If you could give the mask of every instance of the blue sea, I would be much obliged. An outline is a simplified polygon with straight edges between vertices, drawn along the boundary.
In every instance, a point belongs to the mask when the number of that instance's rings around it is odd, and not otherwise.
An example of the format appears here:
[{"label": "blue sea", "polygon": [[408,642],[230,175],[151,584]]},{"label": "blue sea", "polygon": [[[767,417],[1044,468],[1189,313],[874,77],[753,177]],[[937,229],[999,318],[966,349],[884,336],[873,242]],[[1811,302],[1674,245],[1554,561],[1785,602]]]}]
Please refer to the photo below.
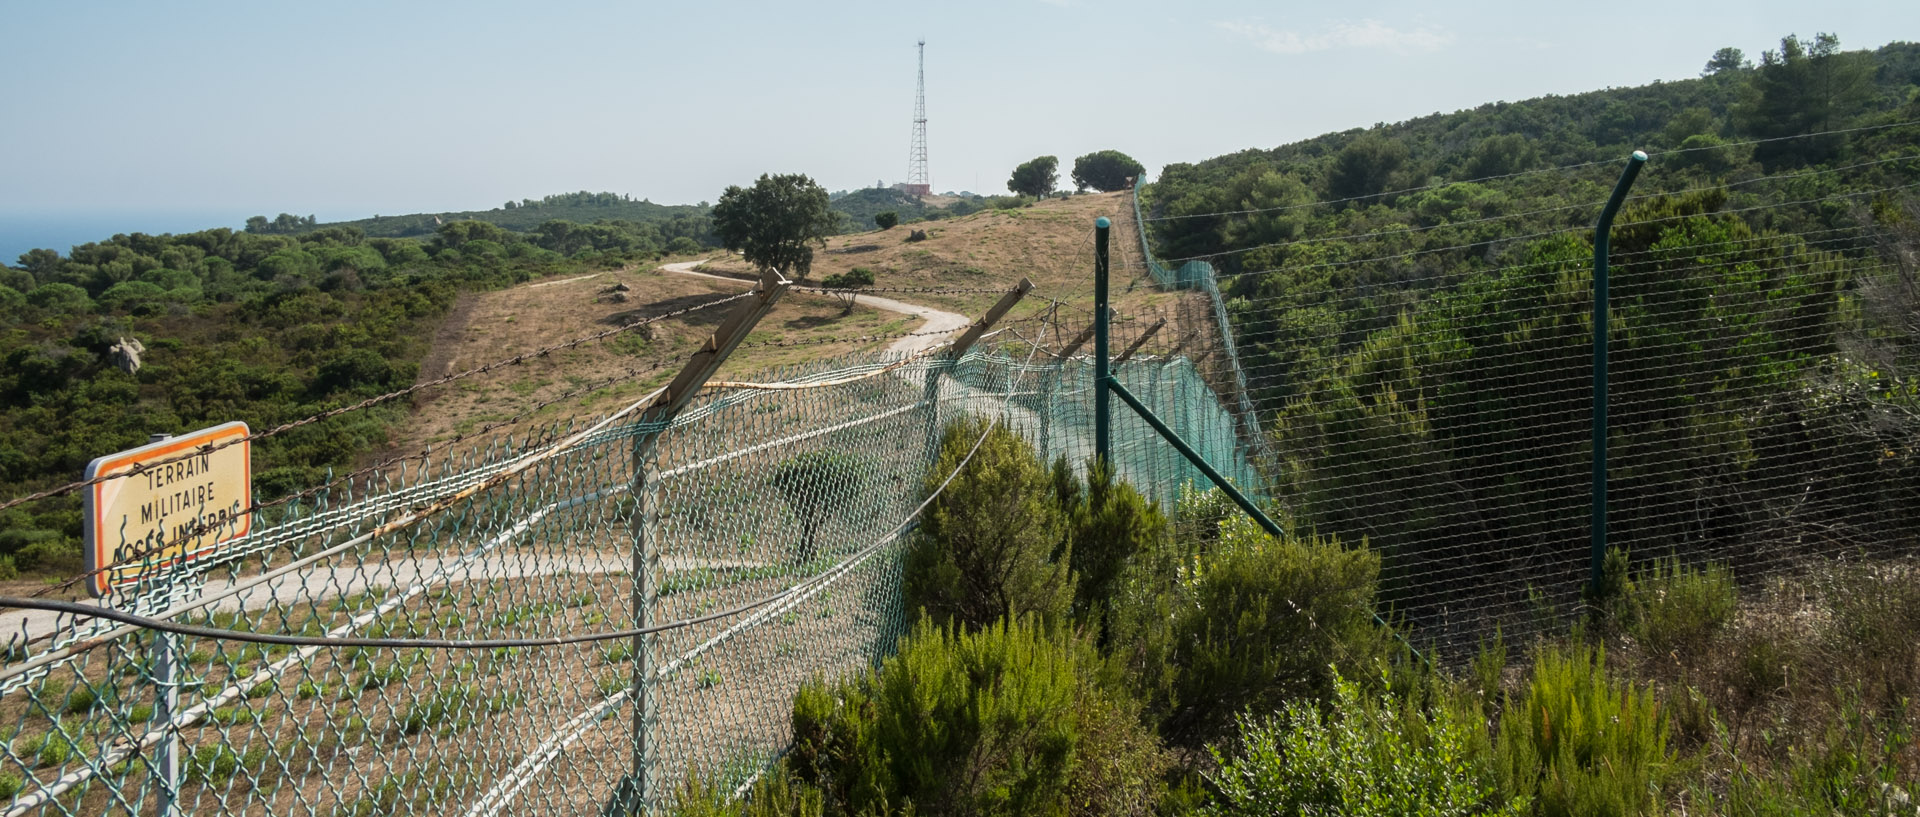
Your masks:
[{"label": "blue sea", "polygon": [[242,228],[249,213],[192,211],[82,212],[19,212],[0,211],[0,264],[15,266],[20,255],[33,248],[51,248],[66,256],[73,245],[107,240],[116,234],[141,232],[151,234],[192,232],[217,227]]}]

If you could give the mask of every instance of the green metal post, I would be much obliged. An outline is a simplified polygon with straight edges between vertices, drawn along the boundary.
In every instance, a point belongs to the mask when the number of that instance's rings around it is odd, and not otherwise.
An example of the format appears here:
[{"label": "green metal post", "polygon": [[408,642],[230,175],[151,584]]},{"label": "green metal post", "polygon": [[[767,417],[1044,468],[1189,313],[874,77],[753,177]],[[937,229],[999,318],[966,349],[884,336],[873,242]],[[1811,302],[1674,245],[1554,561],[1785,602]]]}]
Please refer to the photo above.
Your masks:
[{"label": "green metal post", "polygon": [[1111,463],[1111,440],[1110,403],[1107,390],[1100,385],[1110,381],[1109,346],[1109,296],[1108,292],[1110,219],[1100,216],[1095,222],[1095,313],[1094,318],[1095,454],[1103,462]]},{"label": "green metal post", "polygon": [[1607,537],[1608,388],[1609,314],[1609,238],[1613,219],[1648,157],[1645,152],[1636,150],[1632,154],[1595,226],[1594,244],[1592,339],[1592,499],[1590,530],[1591,542],[1591,588],[1599,589],[1603,577]]},{"label": "green metal post", "polygon": [[1115,380],[1108,378],[1097,381],[1105,385],[1096,392],[1102,395],[1109,391],[1117,395],[1171,445],[1218,487],[1269,534],[1277,538],[1284,536],[1281,527],[1269,517],[1233,485],[1127,389]]}]

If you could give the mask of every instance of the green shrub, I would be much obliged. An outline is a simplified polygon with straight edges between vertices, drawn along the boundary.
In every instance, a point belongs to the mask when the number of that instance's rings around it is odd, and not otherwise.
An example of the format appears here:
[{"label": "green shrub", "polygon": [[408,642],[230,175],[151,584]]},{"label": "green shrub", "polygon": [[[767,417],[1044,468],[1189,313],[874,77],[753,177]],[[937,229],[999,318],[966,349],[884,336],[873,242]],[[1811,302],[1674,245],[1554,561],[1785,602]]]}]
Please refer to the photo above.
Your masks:
[{"label": "green shrub", "polygon": [[905,557],[904,596],[908,611],[923,610],[938,624],[956,624],[968,630],[978,630],[1005,616],[1036,615],[1048,623],[1063,621],[1071,605],[1073,589],[1065,560],[1053,558],[1063,534],[1063,520],[1048,473],[1025,441],[998,424],[988,429],[986,420],[970,418],[954,422],[943,431],[938,460],[926,476],[925,490],[932,493],[980,442],[977,451],[924,513],[919,532]]},{"label": "green shrub", "polygon": [[1537,657],[1526,696],[1520,702],[1508,701],[1501,719],[1497,751],[1503,790],[1511,798],[1532,800],[1534,813],[1551,817],[1604,817],[1657,813],[1659,789],[1668,771],[1667,722],[1651,692],[1607,677],[1604,650],[1575,646],[1570,651],[1545,646]]},{"label": "green shrub", "polygon": [[366,787],[358,798],[335,808],[331,813],[333,817],[381,817],[394,814],[440,813],[429,807],[449,799],[457,789],[467,784],[471,777],[465,773],[444,774],[439,763],[435,763],[420,771],[389,775],[378,782]]},{"label": "green shrub", "polygon": [[359,681],[358,688],[362,690],[378,689],[397,681],[404,681],[412,675],[412,665],[397,659],[391,663],[369,667]]},{"label": "green shrub", "polygon": [[1444,707],[1429,713],[1389,691],[1376,699],[1364,698],[1357,684],[1335,677],[1332,712],[1324,717],[1313,701],[1291,700],[1279,717],[1241,716],[1237,754],[1230,756],[1216,748],[1209,748],[1220,768],[1207,776],[1218,793],[1204,813],[1213,817],[1332,814],[1366,817],[1520,814],[1523,802],[1499,803],[1484,734],[1477,715]]},{"label": "green shrub", "polygon": [[793,700],[794,746],[787,763],[802,782],[820,788],[835,813],[1008,814],[1149,814],[1158,796],[1157,781],[1168,762],[1156,739],[1141,726],[1131,703],[1093,680],[1100,660],[1090,644],[1072,635],[1032,620],[997,623],[974,632],[923,622],[880,667],[836,683],[817,681],[804,685]]},{"label": "green shrub", "polygon": [[49,732],[17,742],[11,749],[15,756],[24,759],[30,758],[41,767],[60,767],[78,756],[85,756],[93,750],[90,742],[79,740],[65,731],[60,721],[55,719]]},{"label": "green shrub", "polygon": [[16,562],[12,555],[0,555],[0,581],[9,581],[19,578],[19,571]]},{"label": "green shrub", "polygon": [[674,807],[667,812],[674,817],[823,817],[827,812],[819,789],[795,779],[785,767],[768,771],[757,780],[744,799],[734,800],[732,792],[696,772],[690,772],[684,779],[674,799]]},{"label": "green shrub", "polygon": [[1075,579],[1074,614],[1079,623],[1097,632],[1103,647],[1110,641],[1109,610],[1122,575],[1137,554],[1159,552],[1170,533],[1169,523],[1156,504],[1125,483],[1115,479],[1112,465],[1096,461],[1089,463],[1086,492],[1075,490],[1064,496],[1059,483],[1059,468],[1054,469],[1055,494],[1069,502],[1067,517],[1069,567]]},{"label": "green shrub", "polygon": [[1675,557],[1658,561],[1629,585],[1626,629],[1656,654],[1703,650],[1715,634],[1732,621],[1738,606],[1737,590],[1730,572],[1722,565],[1708,564],[1700,568],[1689,567]]},{"label": "green shrub", "polygon": [[[67,714],[81,715],[91,711],[101,703],[101,696],[92,686],[83,682],[68,692],[64,704],[64,709]],[[108,688],[110,696],[112,688]]]},{"label": "green shrub", "polygon": [[874,214],[874,220],[877,228],[882,231],[891,229],[899,223],[899,217],[897,212],[893,211],[884,211]]},{"label": "green shrub", "polygon": [[1164,733],[1174,742],[1197,749],[1231,731],[1235,716],[1246,709],[1272,712],[1294,697],[1323,698],[1331,693],[1335,665],[1369,672],[1392,654],[1389,634],[1375,623],[1371,610],[1379,567],[1378,557],[1365,548],[1347,549],[1326,538],[1273,540],[1242,516],[1223,525],[1220,542],[1212,552],[1190,557],[1180,566],[1177,553],[1144,560],[1119,599],[1115,616],[1117,660],[1151,696],[1163,719]]},{"label": "green shrub", "polygon": [[61,538],[49,538],[27,544],[12,556],[20,569],[47,572],[57,572],[77,570],[83,561],[79,544],[76,540]]}]

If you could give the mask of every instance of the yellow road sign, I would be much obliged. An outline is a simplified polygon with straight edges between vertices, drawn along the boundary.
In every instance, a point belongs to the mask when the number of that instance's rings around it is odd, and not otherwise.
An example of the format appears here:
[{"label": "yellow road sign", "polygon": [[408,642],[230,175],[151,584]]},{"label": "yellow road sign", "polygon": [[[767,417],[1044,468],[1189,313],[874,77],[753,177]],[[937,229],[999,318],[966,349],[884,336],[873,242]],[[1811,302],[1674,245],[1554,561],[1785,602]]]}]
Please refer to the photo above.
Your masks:
[{"label": "yellow road sign", "polygon": [[[152,572],[214,556],[222,545],[250,532],[251,482],[250,445],[246,423],[231,422],[93,460],[86,469],[85,478],[115,477],[89,487],[84,506],[84,548],[91,592],[98,597],[115,587],[130,584]],[[231,442],[215,450],[201,450]]]}]

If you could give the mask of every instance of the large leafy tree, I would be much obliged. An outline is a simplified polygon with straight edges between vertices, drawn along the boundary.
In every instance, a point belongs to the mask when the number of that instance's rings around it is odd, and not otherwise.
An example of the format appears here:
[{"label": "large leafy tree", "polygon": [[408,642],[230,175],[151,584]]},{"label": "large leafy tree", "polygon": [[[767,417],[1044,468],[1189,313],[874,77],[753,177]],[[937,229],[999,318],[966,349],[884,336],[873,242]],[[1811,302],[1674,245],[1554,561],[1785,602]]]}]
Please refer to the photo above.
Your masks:
[{"label": "large leafy tree", "polygon": [[1136,178],[1144,172],[1144,166],[1129,156],[1116,150],[1102,150],[1083,155],[1075,159],[1071,177],[1077,189],[1083,190],[1090,188],[1103,192],[1110,192],[1125,189],[1130,185],[1131,179]]},{"label": "large leafy tree", "polygon": [[830,209],[829,194],[805,174],[762,175],[752,187],[728,186],[712,209],[713,230],[727,249],[740,251],[747,261],[763,269],[777,269],[803,280],[810,271],[814,243],[824,247],[826,236],[837,232],[839,216]]},{"label": "large leafy tree", "polygon": [[1058,180],[1057,168],[1058,162],[1057,157],[1048,155],[1038,157],[1020,165],[1014,170],[1008,182],[1008,189],[1017,194],[1041,197],[1048,195],[1054,190]]}]

